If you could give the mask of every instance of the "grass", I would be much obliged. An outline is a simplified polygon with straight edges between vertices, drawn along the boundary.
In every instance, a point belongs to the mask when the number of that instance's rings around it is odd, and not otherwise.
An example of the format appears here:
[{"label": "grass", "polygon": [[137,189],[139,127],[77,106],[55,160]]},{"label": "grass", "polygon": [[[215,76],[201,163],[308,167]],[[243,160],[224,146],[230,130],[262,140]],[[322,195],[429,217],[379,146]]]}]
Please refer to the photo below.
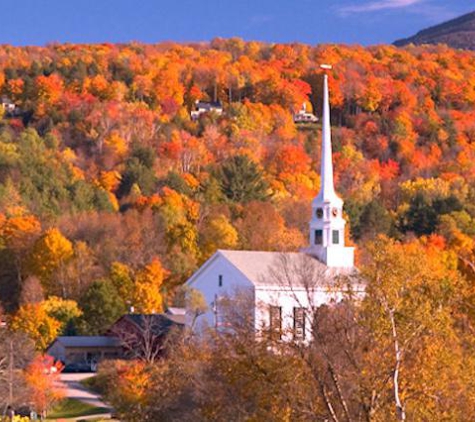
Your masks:
[{"label": "grass", "polygon": [[81,385],[89,390],[98,394],[103,394],[104,392],[99,382],[98,383],[98,379],[97,375],[81,380],[80,383]]},{"label": "grass", "polygon": [[97,407],[87,404],[75,399],[69,399],[69,398],[60,402],[48,415],[48,420],[64,419],[75,418],[79,418],[85,416],[108,413],[110,410],[106,408],[101,407]]}]

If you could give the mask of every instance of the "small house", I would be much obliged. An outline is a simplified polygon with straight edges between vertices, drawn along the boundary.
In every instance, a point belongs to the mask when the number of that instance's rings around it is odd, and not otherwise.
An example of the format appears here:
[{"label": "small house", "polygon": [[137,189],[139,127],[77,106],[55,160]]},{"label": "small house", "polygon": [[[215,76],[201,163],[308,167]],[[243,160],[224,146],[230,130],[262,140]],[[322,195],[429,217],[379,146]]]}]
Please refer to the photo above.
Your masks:
[{"label": "small house", "polygon": [[114,337],[106,336],[58,336],[46,350],[47,354],[64,363],[65,365],[82,363],[93,364],[106,359],[116,359],[122,357],[122,347],[119,339]]},{"label": "small house", "polygon": [[319,121],[318,117],[311,113],[307,112],[306,105],[307,104],[303,103],[302,108],[298,112],[293,115],[293,119],[294,123],[298,124],[301,123],[315,123]]},{"label": "small house", "polygon": [[220,116],[221,116],[223,112],[223,108],[222,104],[218,101],[216,102],[212,102],[196,101],[195,105],[195,109],[191,111],[190,115],[192,120],[195,121],[199,119],[202,114],[213,112]]},{"label": "small house", "polygon": [[173,308],[174,313],[169,312],[162,314],[127,314],[118,319],[109,329],[106,333],[107,336],[114,337],[118,339],[123,348],[125,357],[134,358],[140,358],[150,360],[158,357],[162,355],[164,351],[167,338],[172,331],[180,331],[185,326],[185,313]]},{"label": "small house", "polygon": [[94,364],[106,359],[143,358],[145,354],[147,358],[160,356],[167,336],[171,331],[183,329],[185,322],[185,310],[180,308],[171,308],[162,314],[128,314],[121,317],[101,336],[59,336],[52,342],[46,350],[47,354],[62,362],[66,365],[73,364]]},{"label": "small house", "polygon": [[4,111],[6,113],[10,113],[8,114],[14,113],[16,106],[8,97],[2,97],[0,100],[0,105]]}]

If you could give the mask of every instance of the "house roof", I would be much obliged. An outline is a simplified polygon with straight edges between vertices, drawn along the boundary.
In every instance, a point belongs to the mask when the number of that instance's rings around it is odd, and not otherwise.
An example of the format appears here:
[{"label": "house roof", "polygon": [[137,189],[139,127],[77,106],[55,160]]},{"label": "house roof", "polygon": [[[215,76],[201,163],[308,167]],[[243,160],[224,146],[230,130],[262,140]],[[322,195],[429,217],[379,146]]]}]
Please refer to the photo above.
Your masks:
[{"label": "house roof", "polygon": [[116,334],[116,330],[122,320],[131,322],[141,329],[151,329],[154,334],[159,335],[167,333],[173,325],[181,326],[185,324],[185,315],[151,314],[128,314],[123,316],[112,325],[106,333],[112,334]]},{"label": "house roof", "polygon": [[120,347],[120,340],[114,337],[100,336],[58,336],[54,342],[59,342],[65,347],[85,348],[94,347]]},{"label": "house roof", "polygon": [[172,319],[172,315],[160,314],[130,314],[125,317],[130,319],[138,325],[143,326],[147,321],[147,318],[153,324],[157,326],[167,326],[171,323],[177,322]]},{"label": "house roof", "polygon": [[196,108],[209,109],[221,109],[222,107],[222,106],[221,102],[210,102],[200,101],[196,102]]},{"label": "house roof", "polygon": [[4,96],[3,95],[0,99],[0,102],[3,104],[14,104],[8,97]]},{"label": "house roof", "polygon": [[254,251],[218,250],[189,280],[190,285],[208,265],[216,259],[221,256],[227,260],[247,278],[255,287],[266,287],[271,286],[287,288],[304,288],[312,286],[314,288],[320,284],[328,287],[328,284],[335,280],[337,275],[350,274],[353,270],[341,268],[330,268],[314,257],[303,252],[276,252]]},{"label": "house roof", "polygon": [[169,315],[184,315],[186,314],[186,310],[185,308],[175,307],[168,307],[166,311],[166,314]]}]

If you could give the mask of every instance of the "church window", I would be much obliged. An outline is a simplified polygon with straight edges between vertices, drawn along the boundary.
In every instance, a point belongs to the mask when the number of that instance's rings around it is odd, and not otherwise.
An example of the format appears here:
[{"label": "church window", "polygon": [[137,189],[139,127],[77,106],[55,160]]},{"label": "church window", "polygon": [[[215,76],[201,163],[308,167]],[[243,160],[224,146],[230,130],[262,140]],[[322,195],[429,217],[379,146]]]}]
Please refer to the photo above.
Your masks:
[{"label": "church window", "polygon": [[323,230],[315,230],[315,244],[318,245],[322,245],[323,243]]},{"label": "church window", "polygon": [[337,230],[333,230],[332,232],[332,236],[333,244],[339,244],[339,231]]},{"label": "church window", "polygon": [[322,208],[317,208],[316,213],[317,218],[321,219],[322,217],[323,219],[323,215],[324,213]]},{"label": "church window", "polygon": [[304,340],[305,338],[305,317],[306,309],[302,307],[295,307],[293,308],[294,318],[294,322],[293,329],[294,327],[293,333],[294,331],[294,340]]},{"label": "church window", "polygon": [[276,340],[280,340],[282,336],[282,308],[278,306],[270,306],[269,310],[270,324],[270,333],[271,339]]},{"label": "church window", "polygon": [[338,210],[337,208],[333,208],[332,211],[332,213],[333,217],[337,217],[338,215]]},{"label": "church window", "polygon": [[218,279],[218,283],[219,287],[222,287],[223,285],[223,276],[221,275],[219,275]]}]

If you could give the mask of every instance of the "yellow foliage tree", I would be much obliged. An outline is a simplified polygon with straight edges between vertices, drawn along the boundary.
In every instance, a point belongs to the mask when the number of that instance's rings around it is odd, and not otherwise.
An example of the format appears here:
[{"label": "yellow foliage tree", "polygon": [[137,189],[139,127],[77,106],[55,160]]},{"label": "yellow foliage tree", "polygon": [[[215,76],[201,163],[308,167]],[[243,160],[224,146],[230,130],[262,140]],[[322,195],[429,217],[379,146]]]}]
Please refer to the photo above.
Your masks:
[{"label": "yellow foliage tree", "polygon": [[119,172],[115,171],[102,171],[99,178],[98,183],[102,188],[109,192],[115,191],[119,186],[121,181],[121,176]]},{"label": "yellow foliage tree", "polygon": [[31,215],[25,216],[17,216],[7,219],[2,226],[2,236],[6,243],[7,247],[17,251],[23,251],[28,247],[32,240],[38,236],[41,230],[41,225],[37,218]]},{"label": "yellow foliage tree", "polygon": [[[57,286],[52,285],[52,276],[55,271],[62,268],[67,261],[73,257],[74,253],[73,244],[56,228],[51,228],[46,231],[37,241],[34,246],[30,258],[31,268],[34,274],[38,276],[42,282],[46,292],[53,293]],[[66,289],[62,286],[63,294]],[[59,281],[62,282],[61,276]]]},{"label": "yellow foliage tree", "polygon": [[27,264],[25,259],[31,247],[41,232],[41,225],[36,217],[29,215],[19,215],[7,219],[1,218],[0,221],[0,233],[2,242],[4,246],[13,252],[13,258],[19,283],[24,277],[24,268]]},{"label": "yellow foliage tree", "polygon": [[166,272],[158,258],[156,258],[142,269],[137,272],[135,280],[134,305],[137,311],[143,313],[159,313],[163,311],[163,299],[160,290],[166,276]]},{"label": "yellow foliage tree", "polygon": [[411,420],[433,420],[438,419],[457,420],[457,410],[449,404],[464,392],[463,372],[468,371],[469,364],[473,368],[473,356],[464,354],[461,341],[457,336],[453,315],[458,306],[459,298],[466,288],[465,282],[456,272],[456,260],[453,255],[443,250],[437,245],[424,240],[403,244],[382,237],[369,246],[369,261],[362,271],[363,278],[367,284],[362,310],[364,323],[371,327],[378,345],[368,357],[368,376],[382,370],[386,366],[384,377],[390,372],[392,379],[390,396],[393,405],[384,410],[400,420],[404,420],[406,413]]},{"label": "yellow foliage tree", "polygon": [[197,237],[196,223],[199,217],[200,208],[198,203],[189,199],[185,196],[169,188],[164,188],[161,197],[162,201],[159,210],[160,214],[163,218],[166,226],[166,234],[168,246],[170,250],[174,247],[177,246],[184,252],[194,257],[198,256],[197,241]]},{"label": "yellow foliage tree", "polygon": [[127,154],[128,150],[128,146],[126,140],[121,137],[117,132],[113,132],[105,139],[104,144],[107,152],[109,152],[119,158],[123,158]]},{"label": "yellow foliage tree", "polygon": [[50,296],[47,300],[42,303],[43,307],[49,316],[59,321],[61,325],[60,329],[62,330],[66,327],[69,322],[81,316],[82,312],[78,305],[76,301],[72,300],[66,300],[56,296]]},{"label": "yellow foliage tree", "polygon": [[57,336],[61,327],[61,323],[57,320],[49,315],[45,308],[44,303],[37,304],[26,304],[20,307],[19,309],[12,319],[11,324],[11,330],[22,332],[29,336],[35,343],[37,350],[44,351],[46,348]]},{"label": "yellow foliage tree", "polygon": [[204,229],[200,234],[200,248],[203,260],[205,260],[211,256],[217,249],[231,249],[236,247],[238,243],[238,232],[227,218],[223,215],[219,215],[212,219],[205,225]]},{"label": "yellow foliage tree", "polygon": [[117,290],[124,303],[129,304],[133,303],[134,297],[134,286],[133,273],[131,269],[127,265],[120,262],[113,262],[109,271],[109,278]]}]

